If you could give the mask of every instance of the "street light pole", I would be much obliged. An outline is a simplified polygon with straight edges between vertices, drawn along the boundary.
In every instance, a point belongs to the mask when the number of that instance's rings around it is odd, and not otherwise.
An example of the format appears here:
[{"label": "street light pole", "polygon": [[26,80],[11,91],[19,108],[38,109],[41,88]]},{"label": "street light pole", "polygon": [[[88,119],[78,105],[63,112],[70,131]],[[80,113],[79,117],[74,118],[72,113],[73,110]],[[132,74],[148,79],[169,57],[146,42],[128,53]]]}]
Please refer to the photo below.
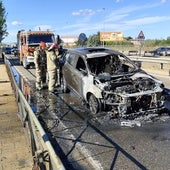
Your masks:
[{"label": "street light pole", "polygon": [[[105,32],[105,22],[103,20],[103,36]],[[104,36],[103,38],[103,48],[104,46]],[[105,8],[103,8],[103,12],[105,12]]]}]

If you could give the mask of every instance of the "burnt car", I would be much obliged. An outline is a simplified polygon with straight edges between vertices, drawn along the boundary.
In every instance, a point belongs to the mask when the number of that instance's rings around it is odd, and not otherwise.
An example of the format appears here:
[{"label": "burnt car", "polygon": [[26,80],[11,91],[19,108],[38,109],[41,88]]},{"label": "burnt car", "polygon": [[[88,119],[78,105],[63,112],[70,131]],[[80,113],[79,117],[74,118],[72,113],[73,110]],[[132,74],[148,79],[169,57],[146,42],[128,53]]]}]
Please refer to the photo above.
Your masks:
[{"label": "burnt car", "polygon": [[123,54],[117,51],[101,47],[88,47],[84,48],[71,49],[66,52],[64,56],[65,60],[62,70],[63,77],[62,79],[64,92],[71,90],[86,103],[92,114],[95,114],[99,112],[104,111],[111,113],[115,117],[125,117],[134,114],[139,114],[144,113],[144,114],[148,111],[154,112],[161,111],[164,107],[164,97],[163,93],[164,89],[164,86],[162,82],[139,68],[136,64]]}]

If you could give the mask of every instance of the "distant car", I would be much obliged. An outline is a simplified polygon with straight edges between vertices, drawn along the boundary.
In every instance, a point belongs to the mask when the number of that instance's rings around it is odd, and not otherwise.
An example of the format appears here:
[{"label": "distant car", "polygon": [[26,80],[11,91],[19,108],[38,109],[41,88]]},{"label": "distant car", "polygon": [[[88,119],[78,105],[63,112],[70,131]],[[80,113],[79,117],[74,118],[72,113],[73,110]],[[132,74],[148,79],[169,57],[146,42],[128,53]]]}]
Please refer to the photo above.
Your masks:
[{"label": "distant car", "polygon": [[17,56],[19,51],[17,47],[12,47],[11,52],[13,55]]},{"label": "distant car", "polygon": [[63,57],[65,58],[65,62],[62,68],[62,73],[63,75],[62,80],[64,92],[66,92],[69,90],[73,91],[76,95],[86,103],[92,114],[96,114],[101,111],[106,111],[117,117],[123,117],[144,113],[147,111],[158,111],[164,109],[164,97],[163,95],[164,87],[163,83],[159,80],[148,74],[139,68],[136,64],[123,54],[113,50],[105,48],[95,47],[90,47],[88,48],[83,48],[71,49],[67,51]]},{"label": "distant car", "polygon": [[162,47],[158,48],[150,52],[151,54],[155,56],[156,55],[162,56],[166,56],[170,55],[170,47]]},{"label": "distant car", "polygon": [[9,47],[3,47],[2,49],[2,53],[7,54],[11,54],[11,49],[13,48]]},{"label": "distant car", "polygon": [[2,51],[1,56],[2,54],[2,59],[4,60],[6,54],[11,54],[11,47],[2,47]]}]

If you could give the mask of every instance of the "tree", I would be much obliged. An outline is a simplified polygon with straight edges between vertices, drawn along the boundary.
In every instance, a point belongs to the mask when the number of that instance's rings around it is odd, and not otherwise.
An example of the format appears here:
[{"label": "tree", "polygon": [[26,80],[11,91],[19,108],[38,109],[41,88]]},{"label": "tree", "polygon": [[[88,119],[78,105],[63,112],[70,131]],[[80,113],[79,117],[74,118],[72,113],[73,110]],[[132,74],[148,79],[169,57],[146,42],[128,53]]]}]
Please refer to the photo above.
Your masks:
[{"label": "tree", "polygon": [[167,44],[170,44],[170,37],[167,37],[167,41],[166,39]]},{"label": "tree", "polygon": [[87,46],[99,46],[100,44],[100,37],[99,32],[96,34],[92,34],[94,35],[89,36],[87,43]]},{"label": "tree", "polygon": [[123,38],[129,41],[134,39],[130,36],[126,37]]},{"label": "tree", "polygon": [[7,29],[6,18],[7,14],[2,2],[2,0],[0,0],[0,44],[1,42],[8,34]]}]

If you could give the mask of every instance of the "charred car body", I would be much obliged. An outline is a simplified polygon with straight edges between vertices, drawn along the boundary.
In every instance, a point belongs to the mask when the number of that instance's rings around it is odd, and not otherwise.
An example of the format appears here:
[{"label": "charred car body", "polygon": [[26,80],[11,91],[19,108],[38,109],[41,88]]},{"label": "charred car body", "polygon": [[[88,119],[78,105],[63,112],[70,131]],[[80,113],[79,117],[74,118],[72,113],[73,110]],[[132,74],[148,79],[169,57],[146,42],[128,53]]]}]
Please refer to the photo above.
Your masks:
[{"label": "charred car body", "polygon": [[156,112],[164,108],[164,98],[163,94],[164,86],[162,82],[140,69],[136,64],[123,54],[113,50],[105,48],[99,47],[90,47],[88,48],[81,48],[69,50],[64,54],[65,62],[62,69],[63,78],[63,82],[64,92],[68,89],[74,91],[80,98],[84,100],[91,111],[92,114],[95,114],[101,111],[106,111],[112,113],[113,116],[118,117],[122,117],[134,114],[144,113],[148,111]]}]

